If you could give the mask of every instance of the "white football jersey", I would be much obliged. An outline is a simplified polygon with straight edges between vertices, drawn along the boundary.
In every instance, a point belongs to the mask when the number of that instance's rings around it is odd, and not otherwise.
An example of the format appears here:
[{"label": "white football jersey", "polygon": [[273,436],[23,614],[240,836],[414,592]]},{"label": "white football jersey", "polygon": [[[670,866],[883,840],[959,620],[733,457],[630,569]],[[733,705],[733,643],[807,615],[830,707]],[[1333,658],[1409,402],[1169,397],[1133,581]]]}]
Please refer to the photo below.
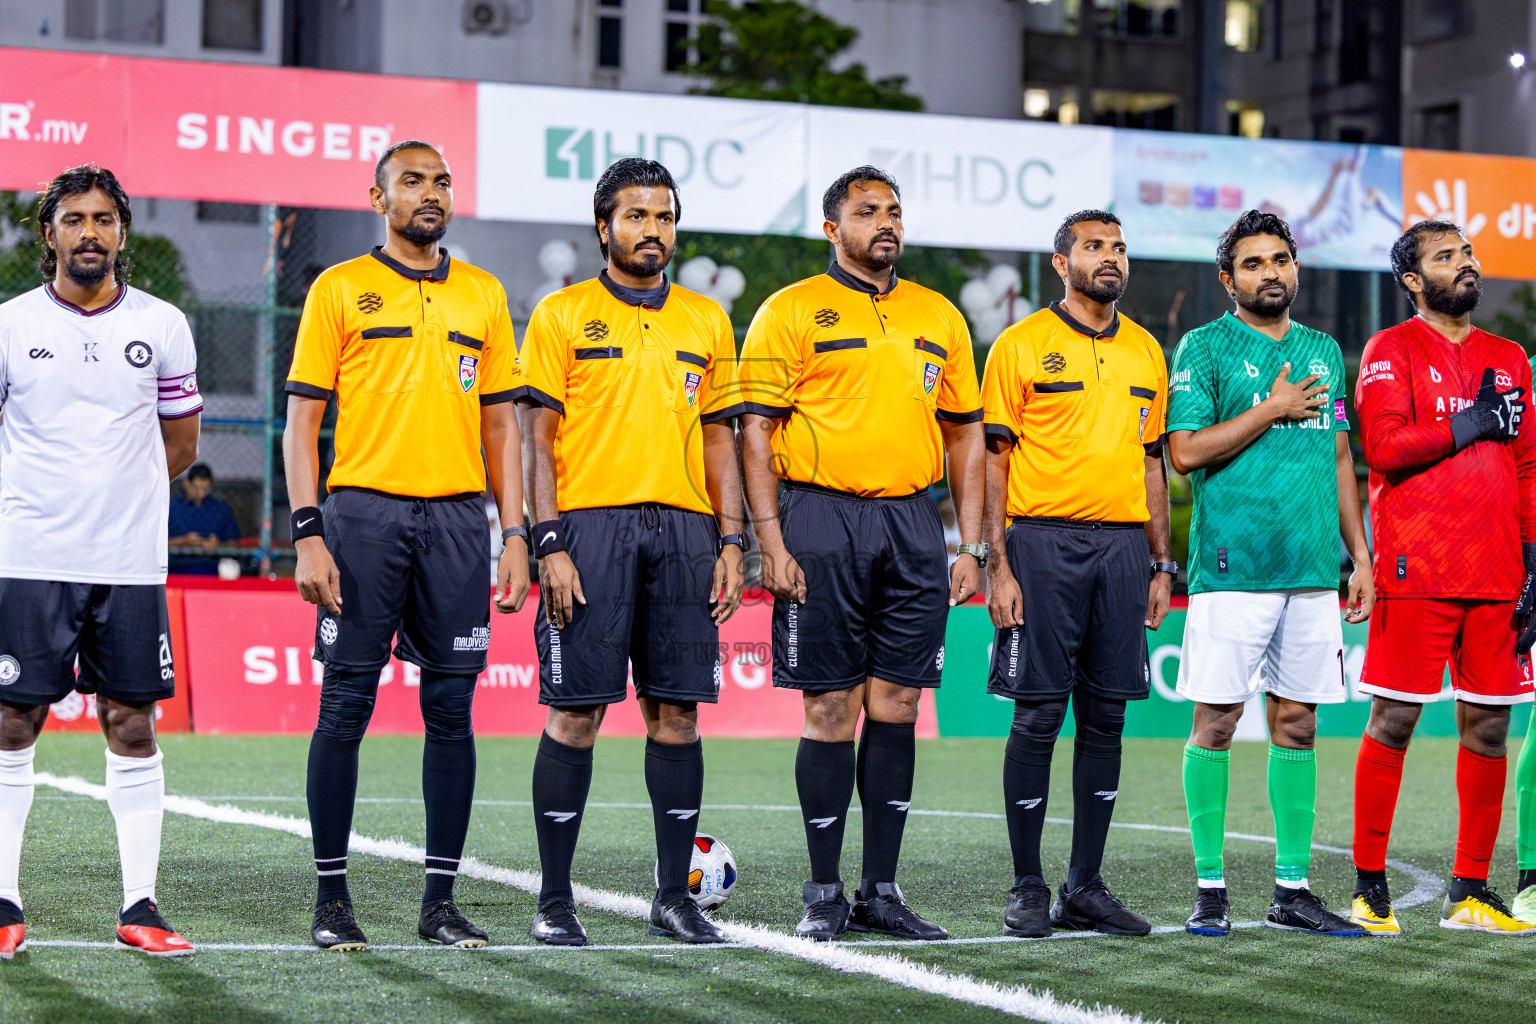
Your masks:
[{"label": "white football jersey", "polygon": [[168,475],[159,419],[193,415],[201,410],[193,339],[185,316],[174,306],[125,285],[111,304],[88,313],[65,301],[45,285],[0,305],[0,577],[106,584],[163,584],[167,573]]}]

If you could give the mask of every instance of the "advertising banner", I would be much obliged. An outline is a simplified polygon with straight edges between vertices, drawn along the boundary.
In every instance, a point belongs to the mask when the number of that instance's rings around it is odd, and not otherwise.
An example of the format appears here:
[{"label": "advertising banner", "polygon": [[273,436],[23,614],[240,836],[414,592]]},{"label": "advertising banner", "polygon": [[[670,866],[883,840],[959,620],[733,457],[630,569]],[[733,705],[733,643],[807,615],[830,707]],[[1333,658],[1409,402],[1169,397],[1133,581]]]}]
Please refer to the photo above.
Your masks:
[{"label": "advertising banner", "polygon": [[891,172],[901,187],[907,244],[1050,251],[1056,229],[1067,214],[1085,208],[1108,208],[1114,197],[1114,131],[1104,128],[811,106],[804,109],[809,127],[807,185],[812,207],[805,226],[806,237],[822,238],[820,196],[841,173],[868,163]]},{"label": "advertising banner", "polygon": [[[986,683],[995,631],[983,606],[970,605],[951,610],[947,633],[943,685],[938,692],[939,731],[943,737],[1006,736],[1010,730],[1014,706],[1013,701],[986,694]],[[1186,611],[1173,609],[1159,630],[1148,635],[1152,691],[1150,699],[1128,704],[1126,736],[1182,738],[1189,736],[1193,707],[1175,692]],[[1359,737],[1363,732],[1371,699],[1356,688],[1365,653],[1368,625],[1343,623],[1346,700],[1340,704],[1319,704],[1317,733],[1321,736]],[[1422,736],[1455,736],[1454,702],[1447,698],[1426,706],[1416,732]],[[1257,700],[1251,702],[1238,726],[1237,739],[1267,740],[1262,704]],[[1529,704],[1515,709],[1512,735],[1525,733]],[[1073,725],[1069,715],[1065,734],[1070,735]]]},{"label": "advertising banner", "polygon": [[806,221],[804,108],[788,104],[549,87],[483,83],[479,85],[479,174],[484,185],[478,209],[481,218],[537,222],[591,224],[595,180],[613,162],[624,157],[641,157],[665,163],[679,184],[685,230],[783,234],[800,234]]},{"label": "advertising banner", "polygon": [[[289,581],[270,590],[188,589],[185,596],[194,690],[194,729],[201,733],[308,733],[315,725],[323,668],[311,659],[316,629],[315,611],[299,599]],[[722,659],[720,703],[699,706],[699,730],[707,737],[799,737],[804,726],[800,693],[773,689],[770,684],[771,605],[765,595],[753,595],[721,630]],[[479,735],[538,735],[548,712],[538,704],[538,666],[532,633],[537,595],[533,593],[521,613],[492,616],[488,669],[480,675],[474,706],[474,729]],[[370,729],[375,732],[419,733],[422,728],[418,704],[419,668],[393,660],[384,670]],[[613,705],[601,726],[604,735],[644,735],[644,725],[634,700]],[[937,721],[931,702],[926,702],[917,735],[937,737]]]},{"label": "advertising banner", "polygon": [[7,48],[0,57],[0,188],[35,191],[64,168],[93,160],[114,170],[124,165],[126,111],[123,103],[126,83],[123,61],[105,56]]},{"label": "advertising banner", "polygon": [[1405,226],[1423,219],[1448,220],[1463,227],[1486,276],[1527,279],[1536,277],[1536,160],[1439,151],[1405,150],[1403,160],[1403,192],[1408,199]]},{"label": "advertising banner", "polygon": [[1115,132],[1115,211],[1124,223],[1130,256],[1212,262],[1220,234],[1245,210],[1262,209],[1286,219],[1297,242],[1300,262],[1308,266],[1366,270],[1388,270],[1390,246],[1401,230],[1403,211],[1402,150],[1387,147],[1138,131]]}]

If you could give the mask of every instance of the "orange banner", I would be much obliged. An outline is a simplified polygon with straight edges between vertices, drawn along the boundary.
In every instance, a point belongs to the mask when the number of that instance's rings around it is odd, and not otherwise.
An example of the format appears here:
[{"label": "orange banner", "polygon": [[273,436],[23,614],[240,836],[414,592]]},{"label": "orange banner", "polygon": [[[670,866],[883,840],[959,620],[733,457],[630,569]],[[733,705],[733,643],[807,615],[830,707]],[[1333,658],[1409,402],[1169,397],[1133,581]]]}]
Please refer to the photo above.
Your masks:
[{"label": "orange banner", "polygon": [[1463,226],[1486,277],[1536,279],[1536,160],[1465,153],[1407,149],[1403,154],[1403,190],[1406,226],[1423,219],[1445,219]]}]

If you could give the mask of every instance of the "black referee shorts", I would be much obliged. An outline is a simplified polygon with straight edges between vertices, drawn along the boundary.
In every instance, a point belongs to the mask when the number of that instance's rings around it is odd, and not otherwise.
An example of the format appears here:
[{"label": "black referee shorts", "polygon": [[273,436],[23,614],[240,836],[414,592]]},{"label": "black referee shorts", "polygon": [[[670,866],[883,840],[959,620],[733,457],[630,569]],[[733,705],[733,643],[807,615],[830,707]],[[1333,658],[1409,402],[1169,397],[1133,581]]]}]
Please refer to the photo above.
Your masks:
[{"label": "black referee shorts", "polygon": [[1021,587],[1024,625],[997,631],[988,685],[991,694],[1022,700],[1049,700],[1067,697],[1076,686],[1107,700],[1140,700],[1149,697],[1150,681],[1145,621],[1150,584],[1150,552],[1143,525],[1016,517],[1006,535],[1007,559]]},{"label": "black referee shorts", "polygon": [[127,704],[142,704],[174,697],[174,673],[164,584],[114,585],[4,578],[0,580],[0,702],[22,706],[49,705],[64,699],[73,689]]},{"label": "black referee shorts", "polygon": [[382,669],[393,653],[404,661],[450,675],[477,675],[486,668],[489,639],[490,591],[490,537],[483,498],[479,493],[427,499],[403,497],[357,488],[339,488],[328,497],[324,508],[325,542],[337,564],[341,582],[340,615],[333,615],[321,605],[317,614],[316,659],[329,666],[354,673]]},{"label": "black referee shorts", "polygon": [[799,483],[785,485],[780,499],[780,523],[786,547],[806,575],[806,602],[775,601],[773,612],[773,683],[776,687],[812,691],[846,690],[872,676],[905,686],[932,688],[940,685],[949,587],[943,529],[935,504],[924,491],[903,498],[867,498]]},{"label": "black referee shorts", "polygon": [[708,605],[719,534],[712,516],[668,506],[648,505],[575,509],[560,515],[569,555],[579,575],[586,604],[575,603],[571,621],[558,630],[549,621],[542,587],[533,632],[540,662],[540,704],[559,707],[577,707],[617,703],[627,698],[628,667],[632,664],[636,694],[674,703],[717,702],[722,676],[718,632]]}]

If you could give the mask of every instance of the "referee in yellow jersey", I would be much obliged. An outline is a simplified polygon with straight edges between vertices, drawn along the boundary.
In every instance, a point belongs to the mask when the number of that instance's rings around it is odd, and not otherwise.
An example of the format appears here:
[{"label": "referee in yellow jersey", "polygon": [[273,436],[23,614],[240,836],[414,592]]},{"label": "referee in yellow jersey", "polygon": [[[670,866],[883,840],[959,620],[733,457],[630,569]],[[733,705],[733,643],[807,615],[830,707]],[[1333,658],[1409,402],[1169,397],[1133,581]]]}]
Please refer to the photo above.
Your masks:
[{"label": "referee in yellow jersey", "polygon": [[[979,542],[983,481],[982,411],[970,338],[962,315],[943,296],[894,274],[904,244],[898,184],[883,171],[864,165],[837,178],[823,195],[824,231],[837,256],[827,272],[777,291],[758,309],[742,350],[743,462],[750,506],[762,551],[764,585],[774,594],[773,685],[803,691],[805,727],[795,764],[811,864],[798,936],[830,941],[848,928],[927,940],[948,935],[908,906],[894,881],[915,767],[914,729],[922,689],[939,686],[948,608],[976,594],[987,549]],[[864,838],[861,880],[850,908],[839,867],[845,821],[855,784],[861,796]],[[948,579],[942,525],[927,489],[944,476],[946,452],[963,544]],[[856,757],[853,741],[861,710],[866,720]]]},{"label": "referee in yellow jersey", "polygon": [[739,605],[743,578],[742,497],[734,441],[734,332],[720,304],[669,282],[663,273],[674,253],[681,203],[673,176],[658,162],[632,158],[617,161],[600,176],[594,195],[595,229],[607,267],[596,277],[545,296],[530,318],[523,352],[527,383],[522,395],[525,459],[541,585],[534,631],[540,662],[540,702],[551,708],[534,763],[531,791],[543,879],[532,935],[546,944],[582,945],[587,936],[575,914],[569,873],[592,774],[593,747],[607,706],[626,699],[628,666],[647,730],[644,774],[653,809],[658,887],[650,912],[650,933],[693,943],[723,942],[723,935],[689,896],[688,881],[705,771],[697,725],[697,704],[716,702],[721,679],[718,628]]},{"label": "referee in yellow jersey", "polygon": [[[370,718],[381,673],[391,654],[421,667],[419,696],[426,733],[422,774],[426,813],[426,881],[417,931],[429,940],[460,947],[485,946],[486,934],[461,915],[450,898],[469,822],[476,770],[470,706],[489,643],[489,600],[485,573],[491,552],[482,496],[488,481],[503,522],[512,522],[497,570],[495,602],[503,613],[520,608],[529,587],[514,399],[521,384],[505,292],[494,276],[451,258],[439,245],[452,216],[452,178],[444,158],[426,142],[406,141],[390,146],[377,163],[370,201],[386,223],[388,241],[368,254],[328,269],[315,281],[305,303],[286,389],[289,395],[284,451],[300,594],[318,607],[315,657],[325,664],[318,721],[309,754],[307,790],[319,891],[312,936],[321,949],[362,949],[367,941],[355,921],[347,881],[347,850],[357,783],[358,748]],[[317,506],[317,440],[327,401],[337,399],[334,460],[324,512]]]},{"label": "referee in yellow jersey", "polygon": [[[1167,388],[1166,362],[1154,337],[1115,310],[1128,276],[1126,245],[1114,214],[1089,209],[1067,217],[1056,234],[1053,265],[1065,284],[1065,297],[1002,332],[988,356],[983,389],[987,441],[985,530],[991,547],[989,610],[997,631],[988,692],[1016,701],[1004,766],[1006,813],[1016,876],[1005,914],[1005,933],[1017,936],[1045,936],[1054,927],[1147,935],[1150,923],[1111,895],[1099,872],[1118,787],[1126,702],[1149,696],[1146,629],[1156,629],[1165,617],[1177,564],[1171,561],[1167,488],[1163,462]],[[1073,834],[1067,879],[1054,906],[1040,866],[1040,838],[1047,808],[1050,762],[1070,697],[1076,719]]]}]

